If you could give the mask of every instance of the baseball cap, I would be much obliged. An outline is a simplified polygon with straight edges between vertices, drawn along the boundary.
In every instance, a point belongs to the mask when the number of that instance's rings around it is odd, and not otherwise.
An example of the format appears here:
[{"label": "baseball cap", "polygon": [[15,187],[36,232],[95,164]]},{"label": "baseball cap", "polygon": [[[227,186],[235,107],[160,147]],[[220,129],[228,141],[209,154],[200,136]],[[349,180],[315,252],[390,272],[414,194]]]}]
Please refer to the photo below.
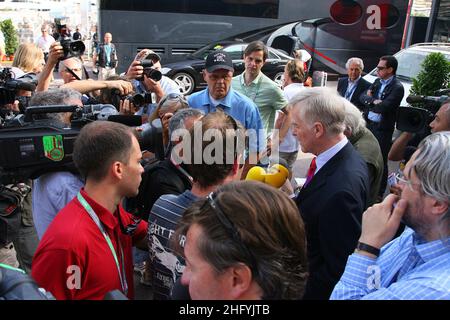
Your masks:
[{"label": "baseball cap", "polygon": [[143,49],[136,55],[135,60],[151,59],[153,62],[161,61],[161,59],[159,55],[153,51],[149,49]]},{"label": "baseball cap", "polygon": [[206,60],[205,67],[208,72],[214,72],[214,71],[219,69],[223,69],[231,71],[234,71],[234,69],[231,57],[229,56],[227,52],[220,50],[212,52],[207,56]]}]

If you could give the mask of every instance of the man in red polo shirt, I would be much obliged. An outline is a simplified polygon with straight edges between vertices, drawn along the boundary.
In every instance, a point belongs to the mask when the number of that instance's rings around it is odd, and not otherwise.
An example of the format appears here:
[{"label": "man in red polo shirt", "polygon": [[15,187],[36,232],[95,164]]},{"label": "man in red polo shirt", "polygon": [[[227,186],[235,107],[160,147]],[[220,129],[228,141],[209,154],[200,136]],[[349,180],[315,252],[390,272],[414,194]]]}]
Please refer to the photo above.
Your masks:
[{"label": "man in red polo shirt", "polygon": [[85,178],[86,184],[77,196],[63,209],[58,214],[45,233],[36,251],[32,265],[32,276],[40,286],[51,292],[58,299],[103,299],[107,292],[117,289],[133,299],[132,245],[147,249],[146,238],[147,222],[136,222],[122,207],[121,202],[124,197],[137,195],[143,169],[140,163],[141,151],[137,140],[130,128],[120,124],[104,121],[97,121],[85,126],[81,131],[74,145],[73,160],[81,175]]}]

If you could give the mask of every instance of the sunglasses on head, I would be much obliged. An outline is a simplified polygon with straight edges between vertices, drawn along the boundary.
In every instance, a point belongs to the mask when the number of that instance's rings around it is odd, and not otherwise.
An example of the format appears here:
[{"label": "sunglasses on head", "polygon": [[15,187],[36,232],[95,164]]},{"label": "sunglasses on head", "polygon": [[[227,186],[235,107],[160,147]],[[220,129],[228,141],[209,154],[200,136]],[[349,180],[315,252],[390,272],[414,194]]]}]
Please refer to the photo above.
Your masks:
[{"label": "sunglasses on head", "polygon": [[233,223],[225,213],[220,207],[216,201],[217,195],[215,192],[211,192],[207,197],[207,202],[213,210],[222,226],[224,227],[227,233],[238,246],[240,250],[249,260],[251,270],[256,274],[257,272],[257,268],[256,259],[252,252],[249,248],[243,241],[237,229]]}]

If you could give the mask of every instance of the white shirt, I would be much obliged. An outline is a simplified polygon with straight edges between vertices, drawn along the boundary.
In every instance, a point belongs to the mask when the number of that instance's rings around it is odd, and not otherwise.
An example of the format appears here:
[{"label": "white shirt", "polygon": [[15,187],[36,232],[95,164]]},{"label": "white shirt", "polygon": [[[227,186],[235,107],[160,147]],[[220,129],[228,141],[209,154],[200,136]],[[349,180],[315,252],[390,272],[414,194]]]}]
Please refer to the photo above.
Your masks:
[{"label": "white shirt", "polygon": [[340,151],[345,147],[348,142],[348,140],[344,135],[344,138],[339,142],[337,144],[318,155],[316,159],[316,167],[315,174],[331,159]]},{"label": "white shirt", "polygon": [[37,39],[36,44],[44,53],[48,53],[50,48],[51,44],[55,42],[55,39],[50,35],[45,36],[47,37],[41,36]]},{"label": "white shirt", "polygon": [[[299,150],[300,146],[298,139],[293,135],[291,128],[290,127],[279,147],[279,151],[282,152],[291,153]],[[304,87],[302,83],[292,83],[283,88],[283,92],[284,96],[288,102],[297,94],[301,91]]]}]

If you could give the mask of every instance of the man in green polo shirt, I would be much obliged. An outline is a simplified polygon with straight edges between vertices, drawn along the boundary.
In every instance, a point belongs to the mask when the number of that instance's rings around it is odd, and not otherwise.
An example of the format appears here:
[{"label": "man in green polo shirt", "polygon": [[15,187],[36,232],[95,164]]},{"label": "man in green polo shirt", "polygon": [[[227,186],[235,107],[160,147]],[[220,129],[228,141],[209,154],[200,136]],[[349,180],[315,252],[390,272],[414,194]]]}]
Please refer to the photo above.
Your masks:
[{"label": "man in green polo shirt", "polygon": [[245,71],[240,75],[233,78],[232,85],[234,89],[250,98],[258,107],[266,133],[269,135],[274,128],[274,124],[277,110],[280,110],[286,113],[285,109],[287,102],[281,89],[269,78],[260,71],[268,57],[268,49],[264,43],[260,41],[254,41],[247,46],[244,52]]}]

